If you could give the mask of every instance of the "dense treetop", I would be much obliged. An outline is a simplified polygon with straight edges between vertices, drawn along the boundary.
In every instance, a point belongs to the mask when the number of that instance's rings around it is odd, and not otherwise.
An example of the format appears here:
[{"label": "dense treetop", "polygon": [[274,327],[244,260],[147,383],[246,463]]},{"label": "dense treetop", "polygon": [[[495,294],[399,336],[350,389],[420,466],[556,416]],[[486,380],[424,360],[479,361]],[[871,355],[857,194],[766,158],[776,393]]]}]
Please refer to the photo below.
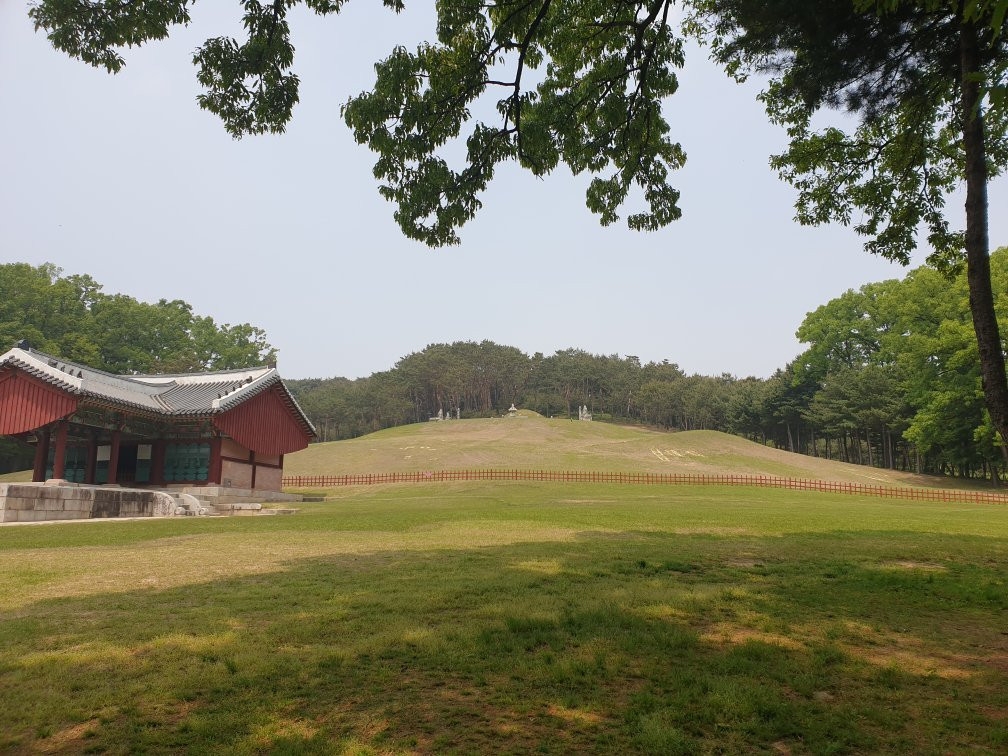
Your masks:
[{"label": "dense treetop", "polygon": [[195,315],[190,304],[178,299],[146,303],[127,295],[103,293],[101,285],[88,275],[63,275],[62,269],[50,264],[35,266],[22,263],[0,265],[0,353],[23,339],[36,349],[114,373],[161,373],[238,368],[265,364],[275,360],[276,351],[267,341],[263,330],[248,324],[218,324],[210,317]]}]

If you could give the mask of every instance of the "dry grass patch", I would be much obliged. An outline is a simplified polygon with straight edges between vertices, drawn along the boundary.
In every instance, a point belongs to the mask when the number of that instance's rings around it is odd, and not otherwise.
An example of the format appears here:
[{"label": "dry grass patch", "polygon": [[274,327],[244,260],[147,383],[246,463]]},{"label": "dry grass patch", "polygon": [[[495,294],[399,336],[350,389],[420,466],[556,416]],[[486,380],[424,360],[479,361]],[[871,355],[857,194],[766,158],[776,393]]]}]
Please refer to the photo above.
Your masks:
[{"label": "dry grass patch", "polygon": [[48,737],[40,738],[35,744],[35,750],[40,753],[62,753],[79,752],[84,750],[84,741],[95,732],[99,723],[97,718],[64,728]]},{"label": "dry grass patch", "polygon": [[576,725],[596,726],[601,724],[606,720],[603,716],[596,712],[587,710],[571,708],[557,704],[549,705],[547,710],[550,715],[569,723]]},{"label": "dry grass patch", "polygon": [[892,560],[877,565],[878,568],[887,569],[921,570],[926,571],[937,572],[946,571],[947,567],[941,564],[930,562],[926,562],[911,560]]}]

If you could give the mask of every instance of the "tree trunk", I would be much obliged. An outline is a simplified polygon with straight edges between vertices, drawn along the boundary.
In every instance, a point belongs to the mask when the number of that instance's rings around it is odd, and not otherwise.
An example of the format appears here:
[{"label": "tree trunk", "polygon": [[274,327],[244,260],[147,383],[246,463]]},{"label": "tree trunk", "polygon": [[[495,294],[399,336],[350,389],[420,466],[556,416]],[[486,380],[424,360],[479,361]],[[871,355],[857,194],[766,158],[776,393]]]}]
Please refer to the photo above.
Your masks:
[{"label": "tree trunk", "polygon": [[[1008,442],[1008,381],[1001,339],[995,314],[990,274],[986,150],[981,98],[981,83],[978,76],[981,69],[981,55],[978,30],[974,21],[963,19],[960,30],[961,77],[961,113],[963,120],[963,143],[965,159],[966,199],[965,207],[966,217],[965,245],[970,308],[979,350],[982,384],[986,403],[994,426],[1004,441]],[[1008,462],[1008,447],[1002,446],[1002,453]]]},{"label": "tree trunk", "polygon": [[791,453],[795,451],[794,444],[790,427],[790,423],[786,423],[787,435],[788,449]]},{"label": "tree trunk", "polygon": [[871,443],[870,434],[866,427],[866,441],[868,456],[868,466],[874,466],[873,456]]}]

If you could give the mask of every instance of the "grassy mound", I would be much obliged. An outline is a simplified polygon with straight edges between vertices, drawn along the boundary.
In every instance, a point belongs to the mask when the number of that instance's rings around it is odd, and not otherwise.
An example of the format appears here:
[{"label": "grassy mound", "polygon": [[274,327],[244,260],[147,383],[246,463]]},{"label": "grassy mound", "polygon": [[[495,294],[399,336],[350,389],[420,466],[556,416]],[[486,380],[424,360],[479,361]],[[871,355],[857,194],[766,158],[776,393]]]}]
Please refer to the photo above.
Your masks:
[{"label": "grassy mound", "polygon": [[884,485],[950,486],[961,482],[820,459],[767,447],[736,436],[715,431],[662,432],[627,426],[546,418],[531,415],[524,417],[468,420],[400,426],[350,440],[313,445],[284,459],[286,475],[365,473],[443,469],[500,468],[766,475]]}]

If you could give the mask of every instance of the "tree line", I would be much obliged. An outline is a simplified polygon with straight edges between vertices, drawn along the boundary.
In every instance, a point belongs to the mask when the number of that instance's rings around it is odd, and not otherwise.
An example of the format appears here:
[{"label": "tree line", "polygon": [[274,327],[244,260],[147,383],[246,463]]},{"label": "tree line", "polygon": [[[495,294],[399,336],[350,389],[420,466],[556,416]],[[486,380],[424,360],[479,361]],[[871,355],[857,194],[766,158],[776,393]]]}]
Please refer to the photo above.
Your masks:
[{"label": "tree line", "polygon": [[[267,342],[264,330],[248,324],[218,324],[210,317],[195,314],[191,305],[179,299],[147,303],[123,294],[108,294],[90,275],[66,275],[52,263],[35,266],[24,263],[0,264],[0,354],[18,342],[27,341],[32,348],[116,374],[143,373],[168,373],[236,368],[276,361],[276,350]],[[0,472],[19,469],[32,462],[25,447],[0,437]]]},{"label": "tree line", "polygon": [[[714,429],[733,433],[782,449],[855,463],[912,471],[999,480],[1005,473],[1004,449],[984,405],[979,360],[971,323],[966,274],[950,279],[930,267],[911,270],[905,278],[869,284],[842,294],[808,314],[796,332],[806,351],[768,378],[688,375],[670,361],[642,363],[636,356],[600,355],[571,347],[547,356],[488,341],[435,344],[402,358],[389,370],[358,379],[299,380],[287,382],[317,426],[322,441],[348,438],[395,425],[426,421],[430,417],[457,411],[465,418],[503,414],[512,403],[548,416],[577,417],[577,407],[585,403],[598,419],[639,423],[667,429]],[[1001,301],[1008,290],[1008,247],[991,256],[992,280]],[[1008,302],[997,308],[1000,321],[1008,315]]]},{"label": "tree line", "polygon": [[[869,284],[847,292],[808,313],[796,332],[806,351],[768,378],[688,375],[669,361],[644,363],[634,356],[597,355],[578,349],[564,349],[546,357],[490,342],[435,344],[399,360],[393,368],[365,378],[288,381],[288,385],[319,428],[321,440],[335,440],[459,410],[464,418],[502,414],[511,403],[551,416],[575,417],[579,406],[586,403],[598,419],[637,422],[669,429],[716,429],[741,434],[763,444],[803,454],[892,469],[998,480],[1004,473],[1005,453],[984,404],[979,361],[970,318],[969,293],[964,274],[951,280],[927,266],[911,270],[905,278]],[[990,258],[996,292],[1008,292],[1008,247]],[[998,310],[999,320],[1008,316],[1005,303]]]},{"label": "tree line", "polygon": [[[488,341],[434,344],[402,358],[390,369],[366,377],[292,380],[287,383],[315,424],[322,441],[344,439],[457,411],[463,418],[502,415],[512,403],[548,416],[576,417],[579,405],[587,405],[597,420],[638,423],[671,430],[713,429],[734,433],[777,448],[865,465],[999,481],[1005,474],[1005,449],[985,407],[977,344],[973,334],[965,273],[951,279],[929,267],[920,267],[901,279],[872,283],[844,293],[805,316],[796,334],[807,349],[768,378],[689,375],[669,360],[643,363],[634,355],[601,355],[570,347],[547,356]],[[65,276],[54,265],[0,264],[0,344],[25,340],[44,351],[115,373],[166,372],[244,367],[271,362],[277,354],[262,330],[250,325],[218,325],[180,300],[145,303],[123,294],[106,294],[90,276]],[[990,256],[999,322],[1008,317],[1008,247]],[[0,470],[21,469],[30,461],[23,446],[0,441]]]}]

